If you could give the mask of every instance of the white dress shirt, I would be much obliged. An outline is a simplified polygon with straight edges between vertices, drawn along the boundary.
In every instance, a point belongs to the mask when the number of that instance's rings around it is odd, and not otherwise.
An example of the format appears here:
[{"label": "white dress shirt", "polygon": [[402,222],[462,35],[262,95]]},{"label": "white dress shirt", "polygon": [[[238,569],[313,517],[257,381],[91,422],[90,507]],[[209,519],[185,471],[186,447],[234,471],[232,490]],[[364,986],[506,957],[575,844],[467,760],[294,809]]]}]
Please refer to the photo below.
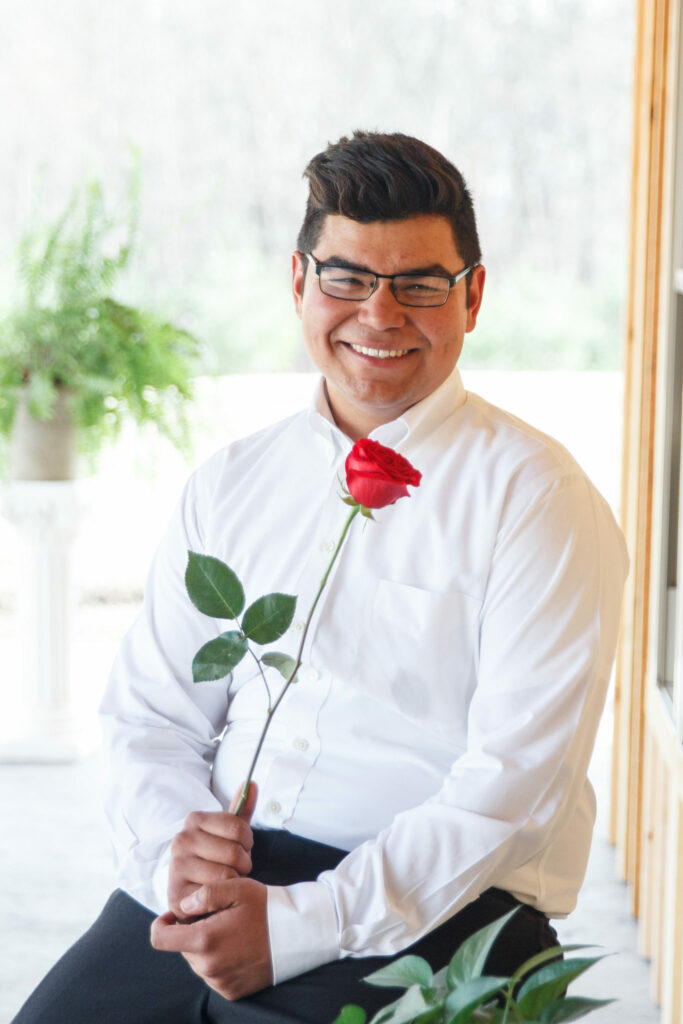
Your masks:
[{"label": "white dress shirt", "polygon": [[[627,562],[624,541],[607,504],[563,446],[464,389],[457,369],[436,392],[370,436],[402,452],[424,476],[410,497],[353,524],[313,619],[299,676],[274,718],[255,775],[260,790],[253,825],[284,829],[352,852],[315,881],[268,889],[268,922],[275,982],[339,957],[397,953],[495,884],[554,917],[573,909],[586,866],[594,820],[594,797],[586,773],[611,669]],[[108,813],[120,862],[120,885],[156,913],[166,910],[170,842],[191,810],[224,810],[244,778],[264,721],[268,698],[252,657],[245,658],[228,680],[194,684],[190,667],[197,648],[231,624],[203,616],[190,603],[183,583],[188,549],[224,559],[243,581],[248,603],[273,590],[299,595],[294,624],[274,648],[295,655],[303,623],[348,513],[339,483],[351,442],[334,424],[320,385],[311,408],[217,453],[191,476],[151,567],[142,611],[122,644],[101,710],[112,764]],[[278,693],[282,678],[270,669],[270,692]]]}]

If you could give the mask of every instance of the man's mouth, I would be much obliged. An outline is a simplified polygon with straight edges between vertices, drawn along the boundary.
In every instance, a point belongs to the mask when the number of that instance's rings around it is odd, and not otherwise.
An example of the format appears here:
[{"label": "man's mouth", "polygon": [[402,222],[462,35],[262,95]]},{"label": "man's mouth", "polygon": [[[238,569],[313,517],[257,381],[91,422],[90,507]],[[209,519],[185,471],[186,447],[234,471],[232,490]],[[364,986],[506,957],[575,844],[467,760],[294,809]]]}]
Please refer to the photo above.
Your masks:
[{"label": "man's mouth", "polygon": [[348,343],[352,350],[360,354],[380,359],[386,359],[399,358],[408,354],[412,350],[408,349],[379,349]]}]

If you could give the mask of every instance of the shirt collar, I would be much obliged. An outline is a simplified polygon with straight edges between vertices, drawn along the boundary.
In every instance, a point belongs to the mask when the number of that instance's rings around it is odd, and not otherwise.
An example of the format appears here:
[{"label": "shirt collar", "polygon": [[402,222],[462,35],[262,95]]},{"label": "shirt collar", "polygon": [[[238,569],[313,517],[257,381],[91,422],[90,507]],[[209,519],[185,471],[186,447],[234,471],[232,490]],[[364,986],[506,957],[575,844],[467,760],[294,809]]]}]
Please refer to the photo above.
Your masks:
[{"label": "shirt collar", "polygon": [[[395,449],[412,449],[421,443],[466,401],[466,392],[457,366],[451,374],[436,390],[392,421],[382,424],[370,433],[370,438]],[[336,425],[328,401],[323,377],[319,377],[308,411],[308,423],[315,434],[320,438],[326,449],[331,463],[349,452],[353,442]]]},{"label": "shirt collar", "polygon": [[342,454],[346,455],[350,449],[353,443],[340,429],[335,422],[329,404],[326,391],[324,377],[321,376],[318,380],[308,409],[307,416],[308,423],[326,453],[330,463],[336,462]]},{"label": "shirt collar", "polygon": [[[457,366],[437,389],[404,412],[401,417],[376,429],[371,436],[381,442],[403,451],[412,450],[423,443],[458,409],[465,403],[467,395]],[[391,431],[386,429],[402,423],[402,432],[391,439]]]}]

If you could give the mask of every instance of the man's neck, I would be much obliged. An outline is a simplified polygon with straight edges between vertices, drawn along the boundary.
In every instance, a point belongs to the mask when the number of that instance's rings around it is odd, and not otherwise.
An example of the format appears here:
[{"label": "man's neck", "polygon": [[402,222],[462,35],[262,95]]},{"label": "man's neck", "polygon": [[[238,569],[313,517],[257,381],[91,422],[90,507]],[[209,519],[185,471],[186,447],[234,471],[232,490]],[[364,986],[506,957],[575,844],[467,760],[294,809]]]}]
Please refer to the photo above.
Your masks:
[{"label": "man's neck", "polygon": [[333,419],[337,427],[349,438],[353,441],[368,437],[376,428],[397,418],[407,410],[401,409],[388,411],[385,416],[364,416],[356,410],[352,419],[345,416],[333,402],[330,396],[327,381],[323,380],[324,394]]}]

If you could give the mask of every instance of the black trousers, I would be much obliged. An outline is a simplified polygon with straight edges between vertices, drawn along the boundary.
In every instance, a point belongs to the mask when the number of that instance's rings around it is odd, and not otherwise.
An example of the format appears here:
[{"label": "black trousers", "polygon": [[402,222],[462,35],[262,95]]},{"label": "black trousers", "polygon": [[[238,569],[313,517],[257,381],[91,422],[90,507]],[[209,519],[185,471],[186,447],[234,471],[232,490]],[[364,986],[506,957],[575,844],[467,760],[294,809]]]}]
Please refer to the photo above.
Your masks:
[{"label": "black trousers", "polygon": [[[392,960],[386,957],[345,958],[233,1003],[222,998],[197,977],[180,954],[155,951],[148,941],[153,914],[119,889],[110,898],[96,922],[58,962],[23,1006],[12,1024],[240,1024],[330,1024],[345,1003],[358,1003],[371,1015],[400,994],[392,989],[377,989],[362,983],[360,979]],[[252,876],[267,884],[286,884],[315,879],[321,871],[332,868],[346,855],[343,851],[281,832],[254,831]],[[445,965],[459,944],[473,932],[506,913],[517,902],[510,894],[491,888],[449,920],[404,951],[425,957],[435,970]],[[486,973],[509,975],[528,957],[555,944],[557,939],[544,914],[524,905],[502,932],[487,961]]]}]

